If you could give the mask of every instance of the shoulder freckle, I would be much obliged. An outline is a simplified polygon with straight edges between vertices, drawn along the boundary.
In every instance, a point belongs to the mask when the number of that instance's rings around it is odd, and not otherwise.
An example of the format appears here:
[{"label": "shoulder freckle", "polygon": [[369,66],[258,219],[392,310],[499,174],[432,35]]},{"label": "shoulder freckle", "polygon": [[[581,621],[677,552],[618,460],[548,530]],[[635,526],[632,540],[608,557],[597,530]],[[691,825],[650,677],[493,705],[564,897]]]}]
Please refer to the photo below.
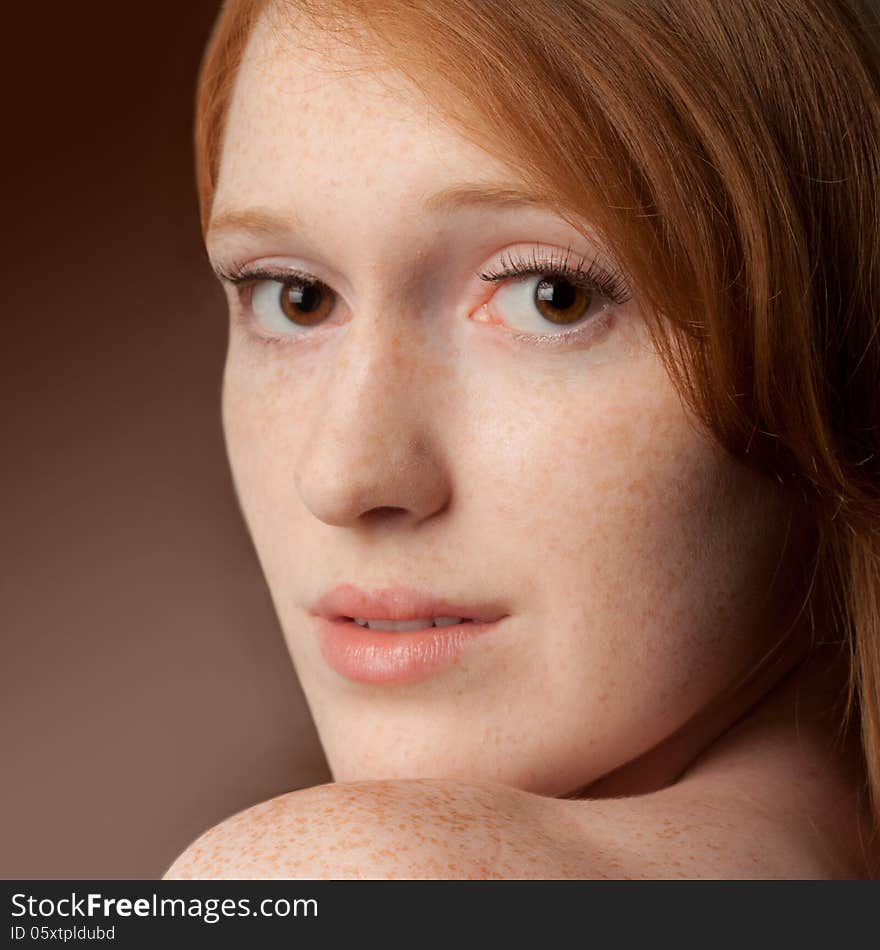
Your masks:
[{"label": "shoulder freckle", "polygon": [[168,876],[201,878],[312,879],[331,878],[498,878],[558,876],[559,851],[531,814],[530,795],[506,787],[431,780],[335,783],[285,794],[236,815],[202,835],[173,865]]}]

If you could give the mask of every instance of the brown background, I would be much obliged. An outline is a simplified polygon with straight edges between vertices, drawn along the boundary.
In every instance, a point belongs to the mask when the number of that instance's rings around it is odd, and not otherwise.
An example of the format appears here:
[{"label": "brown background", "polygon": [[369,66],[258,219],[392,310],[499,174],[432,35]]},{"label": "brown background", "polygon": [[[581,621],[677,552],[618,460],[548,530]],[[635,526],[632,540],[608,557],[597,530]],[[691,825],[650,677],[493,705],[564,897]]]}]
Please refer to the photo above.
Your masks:
[{"label": "brown background", "polygon": [[0,485],[3,508],[2,589],[2,779],[0,873],[3,878],[157,878],[178,852],[204,829],[244,807],[291,789],[330,779],[231,487],[220,427],[219,394],[226,335],[225,305],[202,256],[192,171],[191,117],[195,74],[218,0],[132,4],[104,0],[85,4],[13,4],[4,10],[4,165],[2,366],[3,450]]}]

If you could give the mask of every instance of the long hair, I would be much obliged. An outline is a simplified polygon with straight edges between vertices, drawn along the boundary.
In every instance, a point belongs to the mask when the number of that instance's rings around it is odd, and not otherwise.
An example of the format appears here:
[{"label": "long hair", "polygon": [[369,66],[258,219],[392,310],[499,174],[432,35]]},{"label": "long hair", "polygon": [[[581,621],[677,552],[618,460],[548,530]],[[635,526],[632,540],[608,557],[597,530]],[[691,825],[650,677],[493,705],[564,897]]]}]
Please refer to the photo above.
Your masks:
[{"label": "long hair", "polygon": [[681,397],[733,457],[779,481],[798,501],[816,540],[805,603],[822,628],[817,635],[848,650],[851,675],[844,720],[857,713],[876,816],[880,817],[880,18],[867,0],[425,0],[227,0],[208,45],[198,85],[196,131],[197,171],[203,228],[210,218],[229,101],[248,36],[259,15],[301,16],[318,30],[330,31],[402,72],[471,139],[515,169],[533,190],[550,198],[571,221],[589,219],[646,303],[651,336]]}]

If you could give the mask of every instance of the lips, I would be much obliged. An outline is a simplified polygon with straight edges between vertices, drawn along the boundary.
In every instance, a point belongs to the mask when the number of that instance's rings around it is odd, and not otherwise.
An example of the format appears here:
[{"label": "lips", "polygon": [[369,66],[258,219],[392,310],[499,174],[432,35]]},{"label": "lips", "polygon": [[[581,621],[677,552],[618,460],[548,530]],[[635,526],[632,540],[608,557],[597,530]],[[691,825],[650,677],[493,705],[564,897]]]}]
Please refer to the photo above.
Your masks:
[{"label": "lips", "polygon": [[[500,605],[467,603],[400,587],[366,591],[344,583],[326,594],[313,606],[316,633],[323,658],[332,669],[349,680],[380,685],[418,681],[454,666],[484,634],[498,630],[507,613]],[[372,628],[354,620],[375,621],[398,629]],[[414,624],[416,629],[404,629]]]},{"label": "lips", "polygon": [[390,587],[371,590],[364,590],[352,584],[341,584],[319,598],[311,612],[330,620],[353,619],[403,621],[413,621],[419,619],[456,618],[483,623],[493,623],[507,614],[504,608],[497,603],[468,603],[443,598],[433,594],[403,587]]}]

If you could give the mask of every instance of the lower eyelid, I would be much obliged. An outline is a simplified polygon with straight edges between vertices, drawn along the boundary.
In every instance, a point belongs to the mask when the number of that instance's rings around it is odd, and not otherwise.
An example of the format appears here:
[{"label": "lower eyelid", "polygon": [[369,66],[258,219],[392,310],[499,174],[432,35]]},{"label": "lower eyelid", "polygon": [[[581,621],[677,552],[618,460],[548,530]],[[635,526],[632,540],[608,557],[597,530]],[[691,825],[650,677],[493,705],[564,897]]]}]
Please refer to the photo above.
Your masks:
[{"label": "lower eyelid", "polygon": [[560,347],[582,348],[597,342],[609,332],[615,322],[616,315],[613,308],[607,306],[590,318],[581,326],[573,330],[554,334],[539,334],[515,333],[509,334],[518,341],[526,345],[549,348]]}]

